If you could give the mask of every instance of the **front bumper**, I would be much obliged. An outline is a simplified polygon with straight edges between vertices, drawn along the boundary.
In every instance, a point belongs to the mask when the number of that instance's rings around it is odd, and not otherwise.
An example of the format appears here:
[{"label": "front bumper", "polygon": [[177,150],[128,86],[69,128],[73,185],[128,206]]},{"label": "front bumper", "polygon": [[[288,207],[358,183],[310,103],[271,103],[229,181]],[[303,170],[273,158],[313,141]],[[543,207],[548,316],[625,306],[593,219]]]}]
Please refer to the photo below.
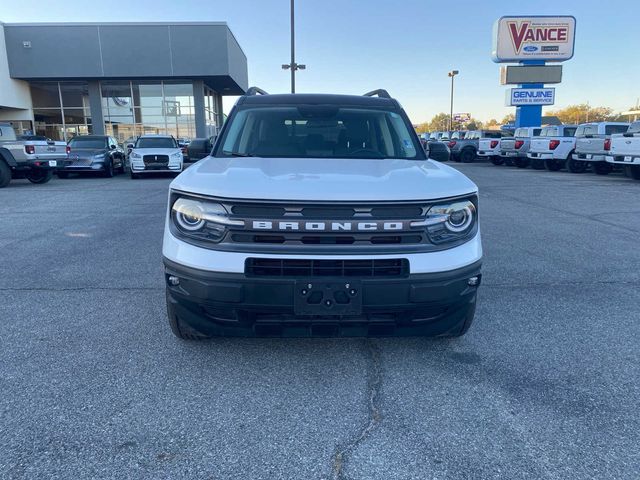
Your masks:
[{"label": "front bumper", "polygon": [[171,164],[164,166],[145,166],[144,164],[132,163],[131,168],[132,173],[140,174],[149,173],[162,173],[175,172],[177,173],[183,170],[183,164]]},{"label": "front bumper", "polygon": [[[467,319],[475,313],[476,295],[481,276],[481,260],[451,271],[384,278],[317,278],[303,279],[276,277],[250,277],[242,273],[223,273],[206,271],[183,266],[165,258],[165,278],[167,286],[167,301],[172,311],[181,321],[198,331],[219,336],[317,336],[443,335],[459,333]],[[358,282],[361,298],[361,311],[354,315],[332,315],[332,306],[327,306],[322,315],[297,315],[295,305],[301,281],[342,284],[346,282]],[[180,283],[174,286],[168,282],[169,275],[177,277]],[[469,285],[469,278],[478,278],[478,285]]]}]

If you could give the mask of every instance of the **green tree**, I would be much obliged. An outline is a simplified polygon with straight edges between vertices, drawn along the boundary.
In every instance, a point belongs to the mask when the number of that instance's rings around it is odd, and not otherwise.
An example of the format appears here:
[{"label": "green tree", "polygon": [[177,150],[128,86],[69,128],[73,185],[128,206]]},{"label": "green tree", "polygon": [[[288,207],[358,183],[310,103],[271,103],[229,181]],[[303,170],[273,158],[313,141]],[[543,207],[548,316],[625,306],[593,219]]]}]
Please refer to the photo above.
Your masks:
[{"label": "green tree", "polygon": [[587,103],[583,104],[570,105],[564,108],[549,112],[549,115],[557,116],[563,123],[570,124],[576,124],[588,122],[608,121],[614,117],[612,108],[600,106],[596,107],[590,107]]},{"label": "green tree", "polygon": [[515,114],[511,113],[509,114],[507,114],[501,121],[500,125],[504,125],[511,122],[515,122]]}]

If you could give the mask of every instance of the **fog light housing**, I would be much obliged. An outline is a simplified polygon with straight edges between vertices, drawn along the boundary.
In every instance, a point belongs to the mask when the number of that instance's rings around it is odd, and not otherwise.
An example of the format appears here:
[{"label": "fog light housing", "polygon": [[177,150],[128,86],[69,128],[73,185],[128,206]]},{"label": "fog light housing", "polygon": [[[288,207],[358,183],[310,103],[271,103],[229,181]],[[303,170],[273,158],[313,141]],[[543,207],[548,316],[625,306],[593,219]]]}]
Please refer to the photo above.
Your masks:
[{"label": "fog light housing", "polygon": [[178,277],[171,275],[167,278],[168,283],[172,286],[178,286],[180,283],[180,281]]},{"label": "fog light housing", "polygon": [[478,276],[473,276],[475,277],[470,277],[468,280],[468,286],[478,286],[480,282],[480,277]]}]

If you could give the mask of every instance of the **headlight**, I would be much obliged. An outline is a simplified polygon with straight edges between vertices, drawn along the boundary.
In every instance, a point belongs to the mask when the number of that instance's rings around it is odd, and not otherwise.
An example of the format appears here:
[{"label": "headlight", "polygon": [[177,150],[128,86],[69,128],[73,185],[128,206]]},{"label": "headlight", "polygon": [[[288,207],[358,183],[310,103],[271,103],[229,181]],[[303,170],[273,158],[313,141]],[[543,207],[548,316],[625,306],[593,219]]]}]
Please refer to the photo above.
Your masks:
[{"label": "headlight", "polygon": [[173,204],[171,208],[172,230],[178,236],[205,241],[218,242],[225,236],[228,225],[243,225],[244,221],[228,219],[228,213],[224,207],[220,204],[203,200],[180,197]]},{"label": "headlight", "polygon": [[141,158],[143,157],[139,154],[135,152],[132,152],[130,155],[131,158]]},{"label": "headlight", "polygon": [[477,210],[475,204],[469,200],[462,200],[445,204],[434,205],[428,211],[424,224],[431,243],[440,244],[457,241],[466,237],[475,231],[477,223]]},{"label": "headlight", "polygon": [[177,158],[182,158],[182,156],[183,156],[181,152],[177,152],[172,154],[172,157]]}]

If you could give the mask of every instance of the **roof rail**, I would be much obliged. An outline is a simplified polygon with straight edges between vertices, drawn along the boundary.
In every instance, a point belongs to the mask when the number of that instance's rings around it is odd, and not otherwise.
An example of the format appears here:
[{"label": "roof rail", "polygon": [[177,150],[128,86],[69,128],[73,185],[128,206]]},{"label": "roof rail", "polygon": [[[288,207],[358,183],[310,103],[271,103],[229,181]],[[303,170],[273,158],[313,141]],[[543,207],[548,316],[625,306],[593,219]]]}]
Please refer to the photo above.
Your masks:
[{"label": "roof rail", "polygon": [[390,95],[386,90],[382,89],[377,89],[372,91],[371,91],[364,94],[363,96],[377,96],[381,98],[384,98],[391,99]]},{"label": "roof rail", "polygon": [[262,95],[267,95],[269,94],[265,91],[259,88],[254,86],[255,87],[251,87],[246,91],[245,96],[250,96],[259,94]]}]

